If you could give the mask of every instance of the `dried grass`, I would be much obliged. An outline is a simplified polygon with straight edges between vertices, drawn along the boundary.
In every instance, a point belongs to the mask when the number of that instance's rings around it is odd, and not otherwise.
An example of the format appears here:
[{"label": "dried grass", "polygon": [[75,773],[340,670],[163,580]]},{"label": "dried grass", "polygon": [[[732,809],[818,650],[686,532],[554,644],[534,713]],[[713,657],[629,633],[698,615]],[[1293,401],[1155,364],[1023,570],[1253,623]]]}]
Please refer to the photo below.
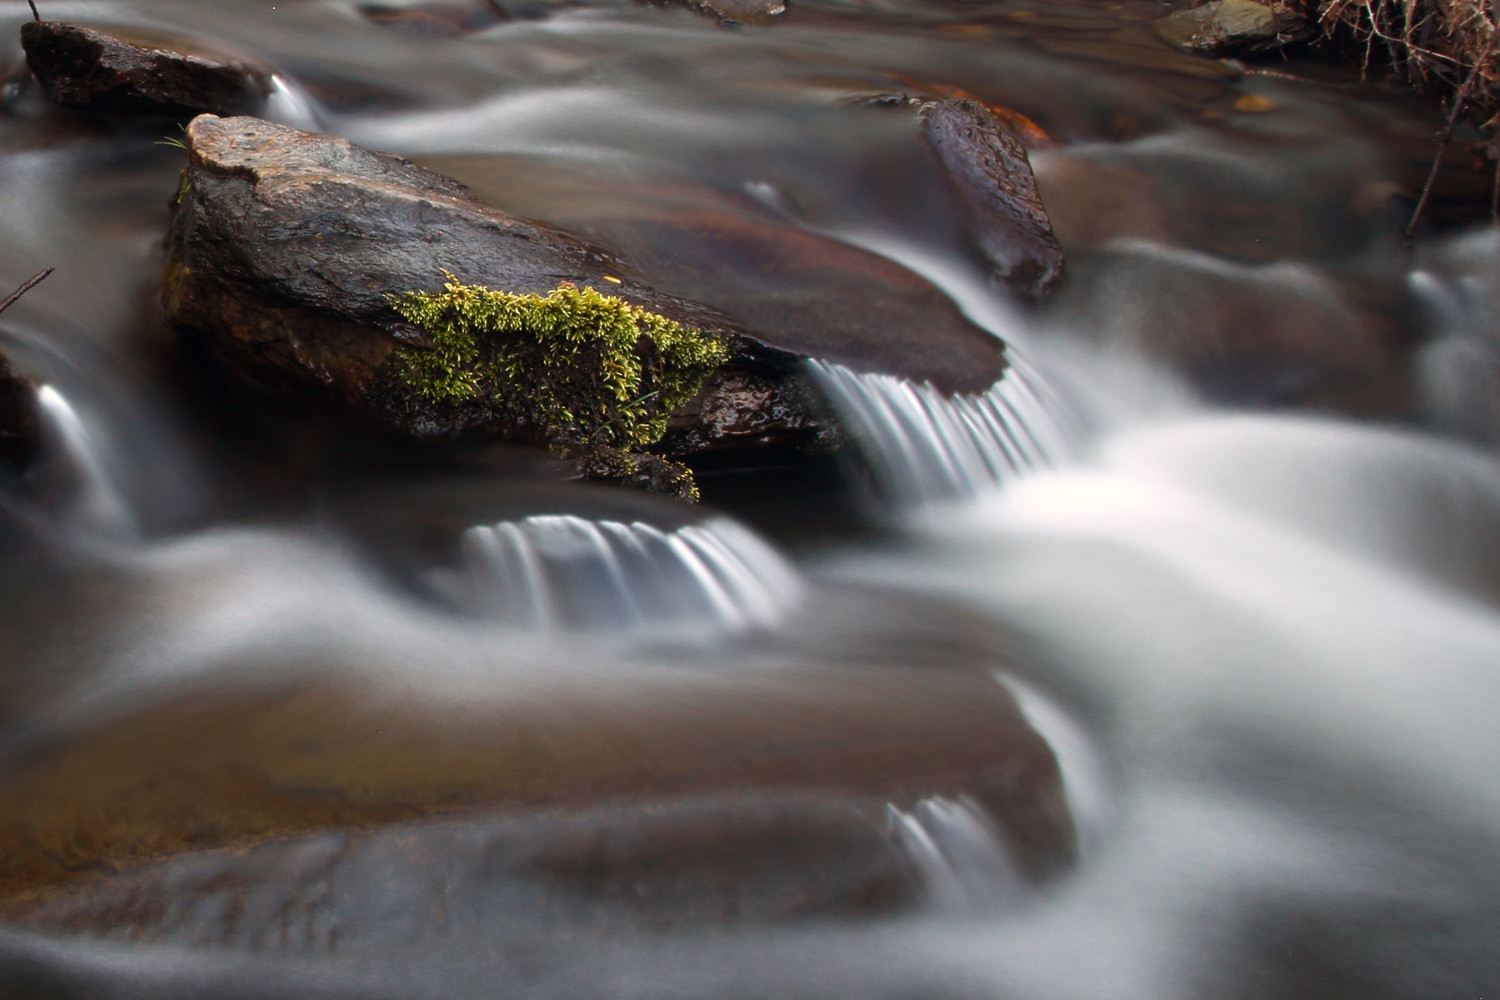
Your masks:
[{"label": "dried grass", "polygon": [[1451,100],[1462,99],[1475,123],[1490,129],[1500,123],[1500,46],[1497,42],[1497,23],[1493,0],[1276,0],[1276,6],[1299,14],[1320,25],[1328,43],[1347,48],[1360,59],[1367,74],[1389,72],[1418,91]]}]

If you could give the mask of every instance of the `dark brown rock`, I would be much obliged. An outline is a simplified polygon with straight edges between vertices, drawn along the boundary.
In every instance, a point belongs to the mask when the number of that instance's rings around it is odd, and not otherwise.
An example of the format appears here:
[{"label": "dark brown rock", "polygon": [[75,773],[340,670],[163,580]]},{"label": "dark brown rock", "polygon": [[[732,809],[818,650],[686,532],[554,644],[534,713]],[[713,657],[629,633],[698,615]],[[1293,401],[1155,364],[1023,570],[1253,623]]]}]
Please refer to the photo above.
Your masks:
[{"label": "dark brown rock", "polygon": [[[755,375],[765,392],[719,395],[707,406],[716,424],[690,435],[691,415],[675,420],[679,456],[691,454],[693,444],[779,440],[795,447],[817,435],[821,419],[791,387],[799,358],[815,354],[858,368],[929,378],[944,388],[970,390],[987,386],[1003,371],[1003,345],[964,320],[923,334],[920,344],[893,335],[888,323],[831,331],[823,324],[811,340],[793,323],[785,330],[758,325],[753,329],[708,306],[667,295],[647,285],[632,266],[608,251],[545,225],[509,216],[476,200],[458,183],[399,158],[366,150],[339,138],[302,132],[255,119],[203,116],[186,130],[191,155],[169,237],[163,289],[166,318],[175,325],[201,331],[221,356],[271,386],[335,396],[412,434],[511,433],[485,405],[438,407],[391,392],[381,368],[398,344],[421,341],[421,332],[399,321],[387,298],[396,292],[439,289],[445,268],[464,282],[512,292],[546,293],[565,280],[617,296],[693,327],[729,336],[734,370]],[[769,407],[775,412],[722,412],[733,401]]]},{"label": "dark brown rock", "polygon": [[1027,299],[1037,300],[1047,295],[1061,278],[1064,259],[1039,195],[1025,148],[982,103],[967,99],[947,99],[923,105],[921,115],[924,136],[937,154],[957,194],[970,212],[972,237],[993,266],[993,276]]},{"label": "dark brown rock", "polygon": [[1304,40],[1312,36],[1314,29],[1304,17],[1293,11],[1257,0],[1209,0],[1209,2],[1170,14],[1156,22],[1157,33],[1167,41],[1184,49],[1211,54],[1257,54],[1273,51],[1289,43]]},{"label": "dark brown rock", "polygon": [[139,45],[87,27],[51,21],[29,21],[22,25],[21,38],[29,66],[49,99],[61,105],[95,111],[179,115],[200,113],[242,114],[260,111],[271,89],[269,73],[243,64]]},{"label": "dark brown rock", "polygon": [[0,353],[0,462],[14,471],[20,471],[30,466],[37,456],[40,446],[40,437],[35,386],[29,379],[17,372],[5,356]]}]

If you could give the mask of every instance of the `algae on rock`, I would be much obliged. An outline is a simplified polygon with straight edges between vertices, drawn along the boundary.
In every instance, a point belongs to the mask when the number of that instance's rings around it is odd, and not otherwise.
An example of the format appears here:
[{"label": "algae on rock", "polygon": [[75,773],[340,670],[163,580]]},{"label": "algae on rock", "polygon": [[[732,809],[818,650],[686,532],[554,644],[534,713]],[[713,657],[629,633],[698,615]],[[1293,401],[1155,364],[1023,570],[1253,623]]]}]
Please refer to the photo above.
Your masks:
[{"label": "algae on rock", "polygon": [[546,441],[556,453],[585,459],[585,469],[602,478],[636,479],[690,500],[698,493],[686,468],[657,457],[636,454],[663,438],[670,413],[695,397],[708,376],[728,359],[728,349],[720,339],[594,289],[565,282],[546,295],[512,293],[464,284],[446,270],[447,281],[440,292],[410,292],[389,297],[397,313],[423,331],[427,342],[398,347],[387,363],[395,383],[431,404],[457,406],[481,400],[492,406],[512,428]]}]

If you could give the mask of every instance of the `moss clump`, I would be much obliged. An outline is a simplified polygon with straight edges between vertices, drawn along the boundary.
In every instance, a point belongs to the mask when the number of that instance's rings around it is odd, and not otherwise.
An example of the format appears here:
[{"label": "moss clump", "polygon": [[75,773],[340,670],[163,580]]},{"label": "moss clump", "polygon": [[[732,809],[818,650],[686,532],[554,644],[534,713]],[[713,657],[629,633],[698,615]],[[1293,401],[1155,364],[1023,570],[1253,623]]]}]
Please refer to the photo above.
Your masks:
[{"label": "moss clump", "polygon": [[[591,288],[564,283],[545,296],[504,292],[461,283],[446,271],[443,291],[407,293],[390,297],[396,313],[426,332],[427,344],[398,347],[389,363],[396,382],[431,405],[458,407],[484,401],[518,432],[543,439],[558,453],[589,457],[589,468],[637,466],[631,456],[662,439],[670,413],[695,397],[707,376],[729,358],[722,340]],[[684,468],[685,481],[671,491],[680,495],[697,494]],[[618,461],[601,462],[597,456],[616,453]]]}]

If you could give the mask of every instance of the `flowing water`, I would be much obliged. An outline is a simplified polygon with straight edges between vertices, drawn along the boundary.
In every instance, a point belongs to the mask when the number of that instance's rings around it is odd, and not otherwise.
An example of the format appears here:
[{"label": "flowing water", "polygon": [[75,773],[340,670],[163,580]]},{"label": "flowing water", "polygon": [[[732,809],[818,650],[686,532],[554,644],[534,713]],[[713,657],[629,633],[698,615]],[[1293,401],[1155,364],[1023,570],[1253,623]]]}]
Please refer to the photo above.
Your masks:
[{"label": "flowing water", "polygon": [[[807,372],[858,442],[839,462],[765,472],[705,471],[702,511],[560,480],[543,461],[501,450],[421,458],[306,406],[247,391],[160,324],[153,288],[182,151],[158,142],[176,124],[103,122],[46,108],[21,69],[22,2],[0,3],[0,280],[58,267],[0,322],[0,346],[39,381],[47,452],[36,470],[0,484],[0,871],[0,995],[20,997],[516,997],[1481,998],[1500,991],[1500,391],[1500,240],[1493,229],[1440,229],[1480,177],[1455,162],[1415,249],[1396,238],[1431,153],[1432,112],[1329,67],[1251,67],[1178,54],[1155,39],[1155,2],[803,0],[765,26],[725,26],[687,10],[602,1],[456,4],[468,33],[402,32],[347,0],[42,0],[43,13],[257,59],[279,74],[269,115],[401,154],[458,177],[500,208],[574,229],[634,260],[655,286],[745,316],[779,308],[832,309],[895,265],[923,277],[1010,347],[1011,370],[988,394],[948,399],[930,387],[821,362]],[[860,101],[891,91],[972,94],[1034,121],[1031,156],[1070,269],[1056,299],[1027,311],[986,281],[956,202],[909,116]],[[1061,825],[1021,817],[1021,759],[1061,779]]]}]

